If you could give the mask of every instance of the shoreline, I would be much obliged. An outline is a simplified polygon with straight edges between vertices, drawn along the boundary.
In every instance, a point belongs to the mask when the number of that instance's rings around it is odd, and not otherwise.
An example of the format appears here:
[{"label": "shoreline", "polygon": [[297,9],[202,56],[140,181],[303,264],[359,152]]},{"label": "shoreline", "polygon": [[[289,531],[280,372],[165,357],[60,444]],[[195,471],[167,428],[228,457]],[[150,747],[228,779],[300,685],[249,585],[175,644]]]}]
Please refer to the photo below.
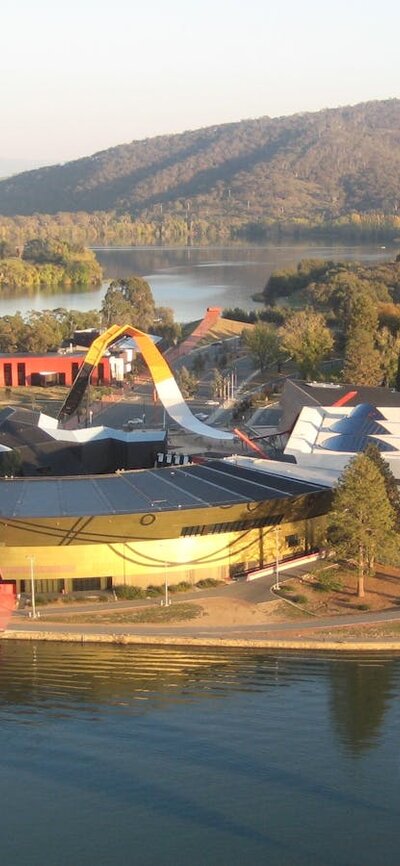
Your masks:
[{"label": "shoreline", "polygon": [[43,641],[52,642],[90,644],[97,643],[119,645],[140,645],[196,647],[266,649],[277,650],[298,650],[330,652],[400,652],[400,640],[356,640],[352,641],[338,640],[303,639],[263,638],[257,639],[247,638],[201,637],[157,635],[123,634],[109,633],[105,634],[65,632],[37,631],[18,631],[6,630],[0,635],[0,640]]}]

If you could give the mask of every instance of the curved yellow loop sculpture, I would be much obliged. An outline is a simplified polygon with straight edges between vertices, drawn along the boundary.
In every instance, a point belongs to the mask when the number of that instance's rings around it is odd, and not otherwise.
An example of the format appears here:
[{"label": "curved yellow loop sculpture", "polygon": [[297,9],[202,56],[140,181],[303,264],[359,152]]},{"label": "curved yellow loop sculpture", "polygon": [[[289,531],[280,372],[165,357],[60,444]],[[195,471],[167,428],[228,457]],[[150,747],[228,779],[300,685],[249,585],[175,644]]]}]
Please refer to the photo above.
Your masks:
[{"label": "curved yellow loop sculpture", "polygon": [[193,433],[209,438],[221,440],[233,440],[234,434],[211,427],[195,417],[187,405],[173,375],[172,371],[167,362],[149,336],[132,325],[113,325],[93,341],[78,372],[77,376],[59,414],[59,418],[68,417],[76,411],[82,400],[91,376],[94,367],[98,364],[107,348],[125,335],[133,337],[145,361],[150,373],[159,398],[168,415],[179,425]]}]

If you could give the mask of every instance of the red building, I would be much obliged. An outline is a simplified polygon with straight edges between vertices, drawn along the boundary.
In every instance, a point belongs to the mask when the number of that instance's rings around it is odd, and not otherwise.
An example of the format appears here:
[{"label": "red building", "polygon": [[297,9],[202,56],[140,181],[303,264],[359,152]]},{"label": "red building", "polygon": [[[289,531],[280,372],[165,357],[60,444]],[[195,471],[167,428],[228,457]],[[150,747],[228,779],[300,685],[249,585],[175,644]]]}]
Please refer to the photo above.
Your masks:
[{"label": "red building", "polygon": [[[79,367],[84,359],[86,352],[68,352],[64,354],[53,352],[39,354],[18,353],[14,354],[0,353],[0,387],[15,387],[35,385],[62,385],[71,386],[77,374]],[[91,379],[93,385],[110,385],[112,379],[110,365],[110,358],[105,356],[94,370]]]}]

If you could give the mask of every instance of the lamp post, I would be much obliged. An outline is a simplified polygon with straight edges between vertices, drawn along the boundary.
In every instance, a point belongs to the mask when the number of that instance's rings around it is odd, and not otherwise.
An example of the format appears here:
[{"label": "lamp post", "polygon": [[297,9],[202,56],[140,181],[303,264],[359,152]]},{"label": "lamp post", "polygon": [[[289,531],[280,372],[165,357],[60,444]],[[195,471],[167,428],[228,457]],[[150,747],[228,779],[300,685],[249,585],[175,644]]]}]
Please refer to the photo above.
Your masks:
[{"label": "lamp post", "polygon": [[279,575],[279,526],[275,526],[275,531],[275,588],[276,590],[280,590]]},{"label": "lamp post", "polygon": [[36,609],[35,588],[34,569],[35,558],[32,555],[27,557],[30,563],[30,571],[31,593],[32,615],[33,620],[37,617]]},{"label": "lamp post", "polygon": [[164,606],[167,607],[169,606],[171,602],[170,603],[168,588],[167,567],[167,563],[164,556],[164,586],[165,590],[164,601]]}]

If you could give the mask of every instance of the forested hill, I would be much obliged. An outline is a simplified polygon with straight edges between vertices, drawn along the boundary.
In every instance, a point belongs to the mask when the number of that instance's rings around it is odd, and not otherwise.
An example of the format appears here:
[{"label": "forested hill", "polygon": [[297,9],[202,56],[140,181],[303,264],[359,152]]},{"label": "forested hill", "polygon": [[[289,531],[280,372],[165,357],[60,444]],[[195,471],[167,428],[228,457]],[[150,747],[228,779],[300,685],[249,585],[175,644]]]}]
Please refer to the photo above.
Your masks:
[{"label": "forested hill", "polygon": [[7,215],[85,211],[116,211],[150,219],[158,215],[190,213],[206,219],[212,216],[283,219],[306,218],[332,219],[352,212],[396,214],[400,201],[400,100],[393,99],[272,119],[266,117],[132,142],[68,163],[27,172],[0,182],[0,214]]}]

